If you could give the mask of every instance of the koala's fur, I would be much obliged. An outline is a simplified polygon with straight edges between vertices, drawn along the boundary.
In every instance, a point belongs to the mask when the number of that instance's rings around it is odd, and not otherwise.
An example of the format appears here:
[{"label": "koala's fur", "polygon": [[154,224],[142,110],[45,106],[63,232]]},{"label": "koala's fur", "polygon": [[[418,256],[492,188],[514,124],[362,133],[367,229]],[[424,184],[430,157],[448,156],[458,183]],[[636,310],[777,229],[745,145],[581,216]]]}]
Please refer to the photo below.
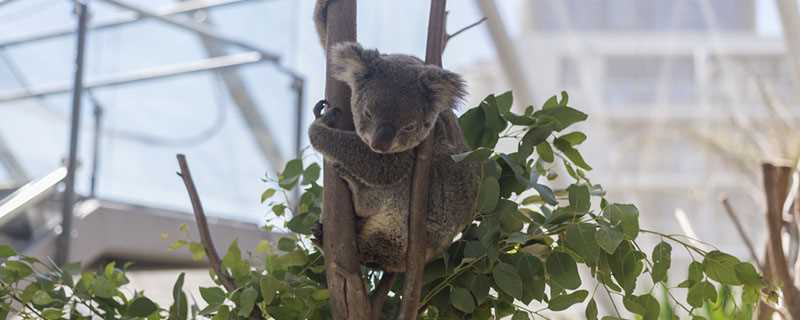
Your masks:
[{"label": "koala's fur", "polygon": [[452,109],[465,95],[463,79],[456,74],[435,66],[426,65],[415,57],[397,54],[381,54],[375,50],[363,49],[359,44],[350,42],[337,45],[330,51],[334,77],[348,84],[352,91],[351,105],[356,132],[333,129],[326,122],[326,117],[335,114],[332,110],[313,122],[309,130],[310,142],[328,161],[332,161],[338,173],[347,182],[352,193],[356,216],[360,217],[357,240],[358,250],[362,264],[377,266],[388,272],[403,272],[405,264],[408,229],[409,201],[416,147],[431,133],[435,134],[434,151],[426,228],[429,247],[426,251],[426,262],[442,253],[450,244],[456,234],[472,221],[479,184],[479,168],[477,163],[465,161],[456,163],[450,156],[468,150]]}]

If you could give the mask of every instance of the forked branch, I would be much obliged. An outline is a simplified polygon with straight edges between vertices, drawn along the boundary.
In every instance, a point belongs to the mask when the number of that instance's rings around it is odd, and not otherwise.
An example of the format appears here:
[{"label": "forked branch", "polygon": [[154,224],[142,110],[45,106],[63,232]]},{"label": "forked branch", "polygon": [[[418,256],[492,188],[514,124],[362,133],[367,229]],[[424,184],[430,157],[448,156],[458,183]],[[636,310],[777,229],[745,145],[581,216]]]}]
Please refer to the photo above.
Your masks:
[{"label": "forked branch", "polygon": [[233,280],[225,271],[222,267],[221,261],[211,237],[205,213],[200,199],[191,175],[185,155],[181,154],[176,155],[180,170],[178,174],[182,179],[186,187],[192,206],[201,241],[211,268],[219,278],[221,282],[228,292],[232,292],[236,290],[236,286]]}]

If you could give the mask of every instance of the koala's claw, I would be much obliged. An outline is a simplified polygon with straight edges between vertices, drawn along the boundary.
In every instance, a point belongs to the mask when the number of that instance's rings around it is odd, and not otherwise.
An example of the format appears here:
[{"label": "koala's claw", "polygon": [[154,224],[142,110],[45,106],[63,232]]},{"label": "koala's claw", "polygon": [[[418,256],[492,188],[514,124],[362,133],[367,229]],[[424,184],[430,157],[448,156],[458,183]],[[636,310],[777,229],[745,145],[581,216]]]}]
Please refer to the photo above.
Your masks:
[{"label": "koala's claw", "polygon": [[322,247],[323,243],[323,226],[321,222],[316,222],[316,223],[312,228],[312,235],[313,233],[312,243],[318,246]]},{"label": "koala's claw", "polygon": [[327,101],[328,100],[322,99],[316,103],[313,109],[313,111],[315,118],[319,118],[322,117],[322,111],[329,105]]},{"label": "koala's claw", "polygon": [[316,104],[314,108],[314,114],[316,119],[321,119],[322,123],[327,126],[332,127],[335,125],[337,117],[340,111],[337,107],[331,107],[329,103],[323,99]]}]

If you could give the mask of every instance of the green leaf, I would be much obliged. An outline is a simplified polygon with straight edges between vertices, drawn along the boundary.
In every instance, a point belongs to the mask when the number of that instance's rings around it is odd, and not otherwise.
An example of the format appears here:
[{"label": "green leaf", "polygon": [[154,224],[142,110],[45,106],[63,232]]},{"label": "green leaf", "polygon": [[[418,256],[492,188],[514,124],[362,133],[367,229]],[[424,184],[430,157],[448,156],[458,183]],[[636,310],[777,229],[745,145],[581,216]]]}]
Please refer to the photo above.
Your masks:
[{"label": "green leaf", "polygon": [[639,219],[638,221],[639,214],[638,210],[634,205],[628,204],[610,204],[604,209],[604,213],[607,219],[608,218],[612,225],[621,227],[622,232],[626,240],[633,240],[639,235]]},{"label": "green leaf", "polygon": [[566,141],[559,138],[556,138],[553,142],[554,146],[559,150],[573,163],[577,166],[586,170],[592,170],[592,167],[587,164],[582,156],[578,150],[576,149]]},{"label": "green leaf", "polygon": [[484,113],[485,121],[485,127],[491,131],[498,134],[504,130],[507,126],[507,122],[501,117],[494,95],[489,95],[480,105]]},{"label": "green leaf", "polygon": [[537,152],[543,161],[550,163],[551,163],[555,160],[553,150],[550,145],[550,144],[545,141],[546,142],[539,143],[536,147]]},{"label": "green leaf", "polygon": [[667,272],[671,265],[671,253],[672,247],[667,243],[663,241],[654,247],[652,254],[653,263],[653,268],[651,274],[654,283],[661,282],[665,282],[667,279]]},{"label": "green leaf", "polygon": [[454,286],[450,294],[450,301],[454,308],[466,313],[472,313],[476,306],[475,302],[471,293],[466,289],[459,287]]},{"label": "green leaf", "polygon": [[263,299],[266,304],[270,304],[274,298],[277,292],[280,288],[282,286],[280,281],[268,275],[260,279],[259,285],[261,293]]},{"label": "green leaf", "polygon": [[511,319],[512,320],[530,320],[529,314],[525,312],[521,311],[517,310],[519,311],[515,311]]},{"label": "green leaf", "polygon": [[564,107],[568,106],[569,97],[567,92],[565,91],[561,91],[561,100],[559,103],[560,106],[564,106]]},{"label": "green leaf", "polygon": [[469,151],[452,155],[451,157],[455,162],[468,161],[472,161],[477,160],[484,161],[488,159],[493,154],[494,150],[487,148],[483,147],[479,147],[479,148]]},{"label": "green leaf", "polygon": [[586,223],[580,223],[578,224],[571,224],[567,226],[565,234],[565,242],[567,246],[578,254],[588,265],[592,265],[596,264],[600,257],[601,250],[597,243],[595,236],[596,232],[595,225]]},{"label": "green leaf", "polygon": [[221,288],[217,287],[199,287],[199,291],[203,299],[210,305],[220,305],[225,302],[226,296],[225,292]]},{"label": "green leaf", "polygon": [[715,288],[710,282],[706,281],[702,281],[694,285],[688,290],[687,295],[687,302],[693,307],[698,308],[703,306],[703,302],[706,301],[712,303],[716,302],[717,298],[717,293]]},{"label": "green leaf", "polygon": [[591,206],[590,195],[590,191],[588,185],[580,185],[572,184],[567,188],[570,206],[577,212],[588,212]]},{"label": "green leaf", "polygon": [[470,289],[478,305],[482,305],[488,299],[490,287],[491,283],[489,278],[482,274],[477,274],[473,280]]},{"label": "green leaf", "polygon": [[688,280],[693,284],[698,282],[702,280],[703,276],[703,265],[698,262],[695,261],[691,262],[688,268]]},{"label": "green leaf", "polygon": [[542,109],[547,109],[554,108],[560,106],[558,102],[557,96],[554,95],[552,96],[546,100],[542,107]]},{"label": "green leaf", "polygon": [[526,304],[530,304],[532,300],[542,301],[545,293],[545,271],[543,263],[537,257],[524,253],[518,253],[514,265],[523,282],[523,298],[519,300]]},{"label": "green leaf", "polygon": [[1,246],[0,244],[0,258],[6,258],[11,257],[17,255],[17,252],[9,245],[2,244]]},{"label": "green leaf", "polygon": [[51,296],[46,292],[42,290],[37,290],[33,296],[32,301],[35,305],[42,306],[48,305],[49,304],[53,302],[53,300]]},{"label": "green leaf", "polygon": [[42,316],[43,316],[45,320],[52,320],[63,319],[63,310],[59,308],[45,308],[42,312]]},{"label": "green leaf", "polygon": [[276,191],[276,190],[272,188],[267,188],[261,195],[260,202],[263,203],[270,198],[275,195]]},{"label": "green leaf", "polygon": [[742,282],[737,277],[735,269],[740,262],[737,258],[725,253],[716,250],[708,253],[705,257],[703,263],[703,269],[708,277],[720,283],[731,285],[740,285]]},{"label": "green leaf", "polygon": [[578,145],[585,141],[587,137],[584,133],[577,131],[576,132],[572,132],[558,137],[558,139],[563,140],[567,142],[571,145],[573,146]]},{"label": "green leaf", "polygon": [[271,208],[274,214],[279,217],[283,216],[285,213],[286,207],[287,209],[286,205],[281,203],[282,204],[276,204],[271,207],[273,208]]},{"label": "green leaf", "polygon": [[536,120],[526,115],[520,115],[514,114],[511,110],[513,102],[512,91],[508,91],[504,93],[496,96],[495,99],[500,116],[511,124],[516,125],[525,126],[533,124]]},{"label": "green leaf", "polygon": [[738,279],[745,285],[751,286],[760,287],[764,285],[764,281],[760,274],[756,270],[752,264],[747,262],[743,262],[735,265],[735,272]]},{"label": "green leaf", "polygon": [[298,159],[293,159],[288,161],[282,173],[278,178],[278,182],[280,187],[284,189],[289,190],[293,188],[297,183],[301,174],[303,173],[302,160]]},{"label": "green leaf", "polygon": [[136,297],[130,304],[128,308],[128,315],[134,317],[146,317],[152,314],[158,310],[158,306],[154,302],[149,299],[145,297]]},{"label": "green leaf", "polygon": [[544,143],[553,131],[553,122],[545,122],[547,123],[538,124],[530,128],[522,138],[522,148],[529,150],[540,144]]},{"label": "green leaf", "polygon": [[494,281],[499,287],[499,289],[515,298],[522,299],[523,297],[523,291],[522,280],[516,269],[511,265],[501,262],[499,262],[495,267],[492,273]]},{"label": "green leaf", "polygon": [[212,320],[227,320],[231,319],[230,312],[230,310],[228,306],[222,305],[219,309],[217,313],[213,316]]},{"label": "green leaf", "polygon": [[591,299],[587,306],[585,310],[585,316],[587,320],[597,320],[598,312],[597,304],[596,303],[594,299]]},{"label": "green leaf", "polygon": [[480,241],[467,241],[464,248],[464,257],[473,258],[478,258],[484,255],[485,249]]},{"label": "green leaf", "polygon": [[658,302],[655,298],[648,294],[639,296],[627,295],[623,298],[623,305],[630,311],[641,316],[645,320],[657,320],[660,312],[660,307]]},{"label": "green leaf", "polygon": [[546,265],[548,274],[550,274],[551,280],[559,286],[566,289],[576,289],[580,286],[581,282],[578,272],[576,262],[569,254],[561,252],[553,252],[547,259]]},{"label": "green leaf", "polygon": [[555,131],[560,131],[576,123],[586,120],[589,117],[584,113],[573,108],[567,107],[557,107],[549,108],[545,107],[541,110],[537,111],[533,114],[533,118],[541,118],[554,119],[556,122],[554,127]]},{"label": "green leaf", "polygon": [[238,309],[239,309],[238,314],[241,317],[248,317],[252,311],[259,293],[252,287],[246,287],[242,292],[239,298],[237,305]]},{"label": "green leaf", "polygon": [[533,183],[531,186],[547,204],[553,205],[557,205],[558,202],[554,193],[550,188],[544,185],[537,183]]},{"label": "green leaf", "polygon": [[600,226],[595,236],[599,246],[606,252],[613,255],[616,249],[624,239],[623,233],[615,229],[605,225],[600,225]]},{"label": "green leaf", "polygon": [[173,303],[169,311],[170,316],[168,317],[172,320],[186,320],[188,312],[188,305],[186,296],[182,289],[183,283],[184,283],[185,273],[180,273],[173,287],[172,295],[173,297]]},{"label": "green leaf", "polygon": [[321,168],[318,163],[312,163],[304,170],[302,176],[303,176],[302,183],[304,185],[310,185],[318,180],[320,176]]},{"label": "green leaf", "polygon": [[492,177],[486,177],[481,184],[480,188],[479,197],[479,204],[480,212],[486,213],[490,212],[494,210],[498,203],[499,198],[500,194],[500,188],[499,183],[497,179]]},{"label": "green leaf", "polygon": [[473,149],[481,146],[480,142],[484,131],[484,113],[482,108],[473,108],[468,110],[459,119],[459,124],[462,129],[466,143]]},{"label": "green leaf", "polygon": [[644,265],[642,261],[645,257],[643,253],[636,250],[629,241],[622,242],[613,255],[609,256],[608,262],[611,270],[614,277],[627,294],[631,294],[635,288],[637,279],[638,277],[644,269]]},{"label": "green leaf", "polygon": [[549,302],[548,307],[551,311],[562,311],[567,309],[573,305],[584,301],[588,296],[588,291],[584,290],[580,290],[569,294],[560,295],[552,298]]},{"label": "green leaf", "polygon": [[188,248],[191,254],[192,254],[192,258],[194,261],[198,261],[202,260],[205,256],[205,248],[200,243],[196,242],[191,242],[188,244]]},{"label": "green leaf", "polygon": [[33,269],[26,263],[21,261],[13,260],[11,261],[6,261],[4,266],[4,270],[0,268],[3,272],[4,276],[7,276],[5,280],[12,283],[25,278],[33,274]]},{"label": "green leaf", "polygon": [[313,300],[320,301],[325,301],[329,299],[330,294],[328,289],[315,289],[311,296]]}]

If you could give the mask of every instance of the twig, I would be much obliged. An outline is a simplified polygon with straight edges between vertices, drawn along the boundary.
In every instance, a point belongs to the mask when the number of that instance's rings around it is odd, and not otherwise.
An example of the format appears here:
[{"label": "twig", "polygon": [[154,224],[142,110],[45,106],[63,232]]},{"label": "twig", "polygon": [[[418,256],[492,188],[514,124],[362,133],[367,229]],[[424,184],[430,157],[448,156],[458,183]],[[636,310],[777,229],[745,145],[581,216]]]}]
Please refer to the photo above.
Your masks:
[{"label": "twig", "polygon": [[731,220],[734,224],[739,235],[745,244],[754,263],[758,265],[760,270],[764,270],[764,266],[760,261],[754,248],[753,244],[751,240],[745,231],[737,215],[729,201],[728,197],[723,197],[721,202],[727,214]]},{"label": "twig", "polygon": [[375,289],[373,291],[370,299],[372,311],[372,319],[377,320],[381,320],[383,306],[388,298],[388,294],[390,290],[393,286],[395,282],[397,277],[397,273],[384,273]]},{"label": "twig", "polygon": [[[408,233],[407,260],[402,301],[399,319],[417,319],[423,281],[423,274],[426,257],[427,240],[425,227],[432,161],[434,135],[433,131],[417,148],[411,188],[409,224]],[[425,63],[441,67],[442,63],[442,56],[445,40],[445,16],[446,0],[431,0],[428,28],[426,55]]]},{"label": "twig", "polygon": [[180,169],[179,175],[182,179],[185,185],[190,198],[200,238],[209,262],[210,266],[218,276],[224,287],[230,292],[236,291],[236,286],[233,280],[223,269],[221,264],[221,260],[212,241],[205,213],[200,199],[192,178],[185,155],[181,154],[177,154],[177,159]]},{"label": "twig", "polygon": [[[190,198],[200,238],[211,268],[216,273],[226,290],[230,292],[236,291],[237,287],[232,277],[226,273],[222,266],[221,260],[217,252],[211,237],[205,213],[200,199],[192,178],[185,155],[181,154],[176,155],[179,164],[180,172],[177,173],[183,180]],[[252,320],[258,320],[263,319],[257,308],[254,308],[248,318]]]},{"label": "twig", "polygon": [[481,19],[473,23],[462,28],[451,34],[448,34],[445,41],[445,47],[449,41],[453,38],[466,31],[486,21],[488,17],[482,17]]}]

